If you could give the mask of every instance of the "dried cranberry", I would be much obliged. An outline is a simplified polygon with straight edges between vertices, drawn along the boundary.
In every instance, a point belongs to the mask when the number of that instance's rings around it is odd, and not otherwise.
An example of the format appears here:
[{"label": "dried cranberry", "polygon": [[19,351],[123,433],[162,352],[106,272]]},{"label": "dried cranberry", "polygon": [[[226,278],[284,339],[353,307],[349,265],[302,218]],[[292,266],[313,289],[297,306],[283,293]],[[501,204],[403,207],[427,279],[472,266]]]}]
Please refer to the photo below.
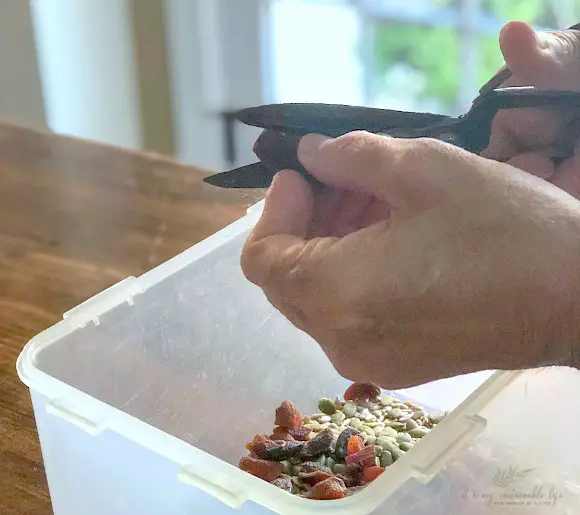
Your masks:
[{"label": "dried cranberry", "polygon": [[355,382],[345,391],[344,395],[344,399],[352,401],[356,400],[363,401],[367,401],[375,399],[379,397],[381,393],[381,389],[378,385],[371,383],[361,383]]},{"label": "dried cranberry", "polygon": [[374,446],[368,446],[353,454],[346,456],[345,460],[347,464],[357,463],[361,463],[366,467],[374,466],[376,462],[375,457],[375,453]]}]

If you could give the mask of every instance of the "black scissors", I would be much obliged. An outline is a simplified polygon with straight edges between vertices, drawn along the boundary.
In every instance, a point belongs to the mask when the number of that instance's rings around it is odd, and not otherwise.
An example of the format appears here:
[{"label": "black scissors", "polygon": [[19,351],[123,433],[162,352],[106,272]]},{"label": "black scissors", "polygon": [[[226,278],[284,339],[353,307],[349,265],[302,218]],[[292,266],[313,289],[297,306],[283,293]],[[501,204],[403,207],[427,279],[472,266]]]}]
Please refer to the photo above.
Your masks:
[{"label": "black scissors", "polygon": [[[254,152],[260,160],[255,163],[204,178],[205,183],[224,188],[268,188],[275,174],[282,169],[295,169],[312,182],[318,183],[300,164],[297,157],[298,142],[304,134],[317,133],[335,137],[357,130],[362,130],[394,137],[415,138],[428,137],[442,140],[478,154],[488,146],[493,119],[500,110],[536,107],[555,109],[569,115],[580,112],[580,93],[576,92],[553,90],[539,90],[533,87],[511,87],[488,90],[478,96],[467,113],[457,117],[427,113],[407,112],[364,107],[324,104],[272,104],[241,110],[235,117],[244,124],[265,129],[255,143]],[[554,149],[551,157],[555,160],[562,159],[572,154],[574,141]],[[578,136],[580,125],[576,123],[573,137]],[[572,133],[568,130],[568,140]]]}]

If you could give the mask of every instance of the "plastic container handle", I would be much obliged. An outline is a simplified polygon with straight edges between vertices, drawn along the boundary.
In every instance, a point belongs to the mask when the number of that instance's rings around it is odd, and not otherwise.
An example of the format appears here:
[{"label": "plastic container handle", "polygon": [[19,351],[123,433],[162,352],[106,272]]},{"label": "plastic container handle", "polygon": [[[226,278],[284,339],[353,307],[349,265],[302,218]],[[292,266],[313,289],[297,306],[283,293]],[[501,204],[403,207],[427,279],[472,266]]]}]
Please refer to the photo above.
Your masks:
[{"label": "plastic container handle", "polygon": [[241,494],[233,493],[221,486],[214,483],[206,478],[192,472],[185,466],[178,474],[178,478],[180,482],[193,486],[215,497],[231,508],[238,509],[244,504],[247,499],[247,496]]},{"label": "plastic container handle", "polygon": [[413,476],[418,480],[422,482],[426,482],[433,478],[446,464],[452,458],[455,453],[471,441],[484,430],[487,425],[486,419],[477,415],[466,417],[462,420],[464,427],[452,435],[448,434],[446,438],[453,438],[453,440],[446,445],[438,446],[438,452],[427,460],[425,466],[413,466],[414,475]]}]

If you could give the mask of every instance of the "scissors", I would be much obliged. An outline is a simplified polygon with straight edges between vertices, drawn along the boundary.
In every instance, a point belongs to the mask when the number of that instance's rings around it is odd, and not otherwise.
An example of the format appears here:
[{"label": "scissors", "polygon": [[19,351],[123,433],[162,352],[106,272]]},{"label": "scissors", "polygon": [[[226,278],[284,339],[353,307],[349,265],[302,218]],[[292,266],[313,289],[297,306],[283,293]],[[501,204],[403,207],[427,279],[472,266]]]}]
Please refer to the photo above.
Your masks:
[{"label": "scissors", "polygon": [[[435,138],[460,147],[476,154],[488,147],[493,119],[500,110],[536,107],[549,108],[564,112],[568,116],[577,112],[580,116],[580,92],[553,90],[540,90],[533,87],[509,87],[488,90],[478,96],[473,102],[468,112],[458,117],[427,113],[398,111],[365,107],[325,104],[271,104],[240,110],[235,117],[244,124],[264,129],[254,146],[254,152],[258,158],[258,162],[204,178],[204,182],[221,188],[269,188],[276,173],[284,169],[295,169],[313,184],[320,184],[301,165],[297,156],[297,149],[300,138],[309,133],[317,133],[335,137],[357,130],[361,130],[393,137],[412,138]],[[550,157],[555,160],[563,159],[573,154],[574,140],[571,143],[553,148]],[[580,132],[580,125],[576,122],[574,133],[575,138]],[[571,137],[571,128],[566,136]]]}]

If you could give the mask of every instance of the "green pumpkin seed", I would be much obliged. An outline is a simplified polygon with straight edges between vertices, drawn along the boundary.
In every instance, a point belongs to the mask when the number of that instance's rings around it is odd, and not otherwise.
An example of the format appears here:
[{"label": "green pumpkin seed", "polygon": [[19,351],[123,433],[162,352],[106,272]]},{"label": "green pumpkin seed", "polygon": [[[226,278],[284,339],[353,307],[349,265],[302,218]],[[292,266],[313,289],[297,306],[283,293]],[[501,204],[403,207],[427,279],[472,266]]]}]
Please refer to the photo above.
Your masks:
[{"label": "green pumpkin seed", "polygon": [[383,448],[379,445],[374,445],[375,455],[375,456],[380,457],[383,452]]},{"label": "green pumpkin seed", "polygon": [[333,473],[336,474],[343,474],[345,473],[347,469],[347,465],[343,464],[335,463],[335,464],[332,468]]},{"label": "green pumpkin seed", "polygon": [[406,424],[406,429],[409,430],[414,429],[419,427],[419,426],[415,420],[411,419],[409,419]]},{"label": "green pumpkin seed", "polygon": [[331,417],[331,421],[334,423],[339,425],[345,420],[346,416],[342,411],[336,411]]},{"label": "green pumpkin seed", "polygon": [[361,425],[362,427],[362,422],[360,419],[356,418],[352,418],[350,421],[350,426],[356,429],[358,429]]},{"label": "green pumpkin seed", "polygon": [[318,419],[319,423],[324,424],[326,424],[330,422],[331,421],[331,417],[327,415],[325,415],[318,417]]},{"label": "green pumpkin seed", "polygon": [[415,438],[421,438],[425,436],[429,433],[429,429],[423,427],[419,427],[409,431],[409,435]]},{"label": "green pumpkin seed", "polygon": [[430,420],[433,424],[438,424],[444,418],[446,414],[444,413],[432,413],[428,415]]},{"label": "green pumpkin seed", "polygon": [[404,442],[408,443],[412,441],[412,438],[410,434],[403,432],[399,432],[397,435],[396,439],[399,444]]},{"label": "green pumpkin seed", "polygon": [[398,434],[397,430],[392,427],[388,426],[386,428],[385,426],[382,432],[382,436],[389,436],[395,438],[396,438]]},{"label": "green pumpkin seed", "polygon": [[393,459],[393,461],[397,461],[399,459],[404,456],[405,452],[399,448],[396,448],[390,451],[392,455]]},{"label": "green pumpkin seed", "polygon": [[334,466],[335,462],[333,458],[332,457],[328,457],[326,460],[326,466],[332,470]]},{"label": "green pumpkin seed", "polygon": [[407,424],[396,421],[387,421],[389,422],[385,422],[387,426],[399,431],[405,428]]},{"label": "green pumpkin seed", "polygon": [[349,401],[347,401],[344,405],[342,409],[343,412],[347,418],[351,418],[355,415],[356,411],[356,406],[353,402]]},{"label": "green pumpkin seed", "polygon": [[283,473],[288,475],[292,475],[292,467],[288,461],[282,461],[281,464],[283,467]]},{"label": "green pumpkin seed", "polygon": [[364,442],[368,445],[374,445],[376,441],[377,437],[373,435],[367,435],[366,442]]},{"label": "green pumpkin seed", "polygon": [[379,457],[375,457],[375,464],[378,468],[380,465],[380,459]]},{"label": "green pumpkin seed", "polygon": [[394,449],[399,450],[399,448],[393,441],[389,439],[384,437],[381,437],[377,439],[376,444],[381,446],[383,449],[392,453]]},{"label": "green pumpkin seed", "polygon": [[392,404],[395,398],[390,395],[385,395],[380,398],[380,404],[383,406],[388,406]]},{"label": "green pumpkin seed", "polygon": [[403,415],[403,412],[398,408],[393,408],[389,413],[389,417],[392,418],[397,419]]},{"label": "green pumpkin seed", "polygon": [[323,398],[319,401],[318,406],[320,411],[326,415],[330,416],[334,414],[336,411],[336,407],[334,401],[328,398]]},{"label": "green pumpkin seed", "polygon": [[303,484],[302,480],[297,477],[292,477],[292,479],[291,480],[294,485],[299,488],[303,488],[304,486],[304,482]]},{"label": "green pumpkin seed", "polygon": [[404,451],[409,451],[413,446],[414,445],[410,442],[401,442],[399,445],[400,449]]},{"label": "green pumpkin seed", "polygon": [[390,451],[384,451],[383,452],[380,456],[380,466],[385,467],[387,467],[393,464],[393,457]]}]

